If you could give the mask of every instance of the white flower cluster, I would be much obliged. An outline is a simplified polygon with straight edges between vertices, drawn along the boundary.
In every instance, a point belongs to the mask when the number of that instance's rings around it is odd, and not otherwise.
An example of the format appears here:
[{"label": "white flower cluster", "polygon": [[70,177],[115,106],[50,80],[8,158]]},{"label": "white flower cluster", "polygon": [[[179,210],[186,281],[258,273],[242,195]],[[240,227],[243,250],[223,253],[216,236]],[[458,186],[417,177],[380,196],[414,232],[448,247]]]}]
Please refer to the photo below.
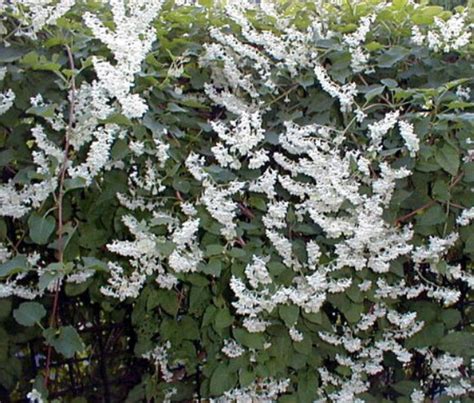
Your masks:
[{"label": "white flower cluster", "polygon": [[41,394],[37,389],[33,388],[26,396],[30,403],[42,403],[44,402],[43,398]]},{"label": "white flower cluster", "polygon": [[[108,286],[101,288],[104,294],[116,297],[122,300],[129,297],[137,297],[148,276],[156,276],[156,282],[159,287],[170,289],[178,282],[174,273],[194,272],[203,258],[203,254],[199,247],[197,234],[199,229],[200,220],[193,217],[197,214],[194,205],[188,202],[181,203],[182,212],[188,217],[183,221],[163,210],[163,202],[157,197],[165,188],[161,183],[163,175],[164,164],[168,158],[167,151],[169,147],[161,138],[155,138],[153,144],[144,147],[144,151],[149,155],[142,165],[132,163],[129,174],[129,186],[127,194],[117,194],[119,201],[131,211],[149,211],[153,216],[145,220],[137,221],[132,214],[124,217],[124,222],[134,237],[135,241],[115,241],[108,245],[109,250],[128,259],[131,270],[125,269],[116,262],[109,262],[111,275]],[[159,236],[154,235],[152,228],[158,225],[164,225],[168,234]]]},{"label": "white flower cluster", "polygon": [[[268,88],[273,89],[276,85],[268,79],[268,70],[263,61],[271,59],[276,60],[275,67],[278,69],[287,69],[291,76],[295,76],[299,70],[311,66],[313,62],[312,59],[314,33],[310,27],[306,33],[299,31],[288,25],[287,19],[282,16],[277,14],[275,8],[266,4],[258,10],[274,18],[278,28],[282,31],[281,35],[277,35],[273,32],[269,30],[260,31],[254,28],[245,15],[245,10],[252,7],[247,1],[240,1],[238,2],[229,2],[226,7],[227,14],[234,22],[240,26],[243,36],[247,42],[256,45],[264,50],[267,55],[258,57],[260,63],[255,64],[255,70],[264,81],[264,85]],[[254,54],[248,54],[250,60],[255,59]]]},{"label": "white flower cluster", "polygon": [[403,121],[399,121],[400,135],[404,139],[406,146],[409,151],[411,156],[414,157],[419,150],[420,144],[419,139],[414,132],[413,124]]},{"label": "white flower cluster", "polygon": [[333,97],[338,99],[340,104],[340,108],[342,112],[349,112],[352,108],[354,104],[354,98],[357,94],[356,84],[354,83],[345,84],[341,86],[332,81],[327,72],[325,68],[318,63],[314,68],[315,74],[323,90]]},{"label": "white flower cluster", "polygon": [[436,52],[441,51],[447,53],[453,51],[458,51],[468,45],[472,34],[469,26],[466,22],[467,12],[455,13],[450,18],[445,21],[439,17],[435,17],[435,26],[426,33],[428,34],[423,34],[418,26],[414,25],[412,33],[412,41],[419,46],[426,44],[431,49]]},{"label": "white flower cluster", "polygon": [[21,26],[15,35],[23,35],[35,40],[37,37],[37,33],[47,25],[55,24],[57,20],[68,12],[73,7],[77,0],[11,0],[8,5],[11,10],[17,14],[21,22]]},{"label": "white flower cluster", "polygon": [[468,87],[459,86],[456,91],[456,96],[462,100],[467,101],[469,101],[471,96],[471,89],[472,88]]},{"label": "white flower cluster", "polygon": [[466,226],[470,224],[474,219],[474,207],[471,207],[471,208],[463,210],[460,216],[457,218],[456,223],[461,226]]},{"label": "white flower cluster", "polygon": [[224,342],[224,346],[221,351],[227,356],[230,358],[236,358],[242,355],[245,351],[245,349],[238,343],[235,340],[231,339],[225,339]]},{"label": "white flower cluster", "polygon": [[169,368],[169,363],[168,352],[171,347],[170,341],[166,341],[162,346],[158,345],[151,351],[147,353],[143,354],[143,357],[150,360],[154,362],[157,367],[159,368],[162,379],[166,382],[172,382],[173,378],[173,372]]},{"label": "white flower cluster", "polygon": [[373,123],[369,125],[369,134],[371,141],[372,145],[372,149],[379,151],[381,148],[381,143],[384,137],[397,123],[398,119],[400,115],[399,111],[394,111],[386,114],[383,119],[377,122]]},{"label": "white flower cluster", "polygon": [[120,129],[118,125],[112,124],[108,124],[102,127],[98,127],[94,133],[95,140],[91,144],[85,161],[79,165],[68,168],[68,174],[73,178],[79,177],[85,179],[86,184],[90,185],[94,177],[104,169],[109,161],[111,148],[116,136]]},{"label": "white flower cluster", "polygon": [[290,380],[275,380],[272,378],[263,378],[255,381],[245,388],[235,389],[225,392],[223,396],[217,399],[212,399],[213,403],[247,402],[253,402],[270,403],[275,402],[279,395],[285,392],[288,388],[290,384]]},{"label": "white flower cluster", "polygon": [[155,29],[150,26],[161,8],[163,0],[157,0],[147,1],[143,0],[128,2],[121,0],[109,0],[115,26],[115,30],[106,27],[97,16],[87,12],[83,16],[85,24],[91,29],[95,37],[104,43],[111,51],[116,61],[114,65],[107,61],[96,57],[92,59],[99,80],[93,82],[94,92],[101,99],[106,93],[108,98],[116,98],[121,105],[123,114],[130,118],[139,118],[146,112],[148,108],[143,99],[137,94],[130,94],[135,74],[141,70],[141,63],[150,51],[155,38]]},{"label": "white flower cluster", "polygon": [[343,38],[343,42],[349,47],[349,51],[351,55],[351,66],[354,72],[358,73],[366,70],[368,66],[369,55],[365,52],[361,46],[366,39],[367,34],[370,32],[371,27],[376,17],[373,13],[372,15],[366,16],[361,18],[359,26],[356,31],[350,34],[346,34]]},{"label": "white flower cluster", "polygon": [[429,239],[429,245],[425,245],[417,247],[414,251],[412,255],[413,261],[418,264],[423,262],[438,263],[442,257],[448,250],[448,249],[454,245],[458,238],[458,233],[452,233],[446,238],[442,238],[431,236]]},{"label": "white flower cluster", "polygon": [[[33,253],[25,255],[17,255],[16,258],[26,259],[26,270],[10,275],[0,283],[0,298],[7,298],[11,296],[16,296],[23,299],[32,300],[43,296],[44,290],[39,287],[28,274],[34,271],[39,278],[43,269],[40,264],[40,255],[36,252]],[[0,243],[0,263],[6,263],[13,255],[12,251],[6,246]]]},{"label": "white flower cluster", "polygon": [[228,126],[222,122],[216,121],[211,122],[212,127],[221,141],[211,148],[220,166],[225,167],[229,166],[234,169],[240,169],[241,166],[240,157],[250,156],[249,167],[253,169],[259,168],[266,163],[269,159],[264,149],[256,152],[252,151],[264,138],[264,132],[260,125],[262,125],[260,113],[258,111],[251,114],[245,112],[241,113],[238,121],[231,121]]},{"label": "white flower cluster", "polygon": [[466,364],[462,357],[456,356],[446,353],[435,356],[431,352],[427,352],[426,357],[426,361],[430,368],[431,372],[428,378],[427,382],[435,382],[443,385],[444,393],[442,393],[454,399],[474,392],[474,386],[467,376],[469,370],[472,370],[472,362],[470,366]]},{"label": "white flower cluster", "polygon": [[259,284],[269,284],[273,282],[266,268],[266,263],[268,260],[268,258],[264,258],[253,256],[253,260],[252,263],[247,265],[245,269],[245,273],[247,278],[248,278],[249,282],[253,288],[258,288]]},{"label": "white flower cluster", "polygon": [[[15,218],[19,218],[25,215],[30,209],[39,207],[43,201],[47,199],[49,195],[56,190],[58,182],[58,176],[64,157],[63,151],[54,144],[48,137],[44,127],[40,125],[37,125],[31,129],[31,133],[37,148],[32,153],[33,161],[36,165],[36,171],[39,176],[39,181],[28,183],[16,183],[15,179],[10,179],[6,184],[0,184],[0,198],[1,216],[9,216]],[[53,126],[61,126],[61,119],[58,113],[47,121]],[[42,102],[42,98],[35,97],[30,100],[33,106],[37,105]]]},{"label": "white flower cluster", "polygon": [[203,181],[204,190],[200,202],[205,205],[210,214],[218,223],[222,225],[221,234],[228,240],[233,240],[236,236],[236,224],[234,220],[238,206],[237,202],[232,200],[231,196],[241,191],[245,184],[242,182],[236,181],[229,183],[227,187],[223,188],[219,188],[210,181]]},{"label": "white flower cluster", "polygon": [[[212,69],[212,84],[205,84],[206,95],[233,116],[209,122],[218,139],[204,156],[192,150],[184,165],[203,188],[198,200],[184,200],[177,191],[180,212],[171,214],[165,208],[163,172],[169,149],[164,134],[149,140],[125,132],[117,125],[100,121],[119,111],[129,118],[141,118],[148,108],[141,96],[132,93],[135,77],[157,34],[152,26],[163,0],[110,0],[114,25],[106,25],[96,16],[86,12],[83,19],[94,35],[111,50],[116,64],[99,58],[92,59],[99,80],[81,85],[74,97],[75,123],[68,131],[70,144],[75,154],[88,144],[85,161],[67,165],[67,174],[90,184],[99,173],[114,166],[124,166],[122,161],[111,161],[111,150],[116,137],[128,143],[132,163],[128,175],[129,193],[118,195],[119,201],[132,212],[122,218],[134,240],[113,240],[107,248],[127,262],[127,267],[115,261],[109,262],[110,278],[102,293],[122,300],[137,297],[150,276],[163,288],[170,289],[178,283],[177,274],[196,272],[204,258],[199,241],[200,221],[197,210],[206,209],[228,244],[240,239],[238,195],[257,193],[266,201],[261,227],[265,234],[262,250],[255,251],[243,269],[244,279],[233,274],[229,285],[235,296],[234,307],[248,332],[263,332],[275,321],[274,310],[279,307],[296,306],[306,314],[317,314],[332,295],[354,289],[373,295],[359,318],[349,324],[341,315],[338,327],[318,334],[321,341],[338,347],[335,364],[348,368],[348,376],[331,373],[323,364],[319,369],[321,384],[318,392],[329,400],[358,401],[357,395],[369,389],[367,378],[384,370],[384,354],[391,351],[403,366],[411,362],[412,354],[402,343],[424,327],[415,312],[399,312],[390,302],[394,299],[413,299],[423,293],[447,306],[458,301],[461,293],[445,284],[460,279],[473,288],[474,279],[458,266],[444,265],[444,256],[457,240],[457,234],[430,238],[429,243],[413,248],[411,226],[397,227],[383,219],[398,180],[411,175],[407,169],[391,166],[383,154],[383,140],[397,126],[410,156],[416,157],[421,141],[398,109],[369,124],[366,135],[370,143],[347,146],[349,130],[314,124],[298,124],[289,118],[277,132],[273,154],[264,148],[269,105],[260,100],[260,84],[273,95],[281,95],[274,72],[295,76],[302,71],[313,72],[323,91],[339,101],[340,110],[361,122],[367,116],[355,103],[356,83],[337,83],[318,60],[314,37],[329,38],[334,34],[326,29],[323,21],[315,21],[305,34],[297,30],[277,14],[274,6],[266,2],[260,11],[275,19],[279,33],[256,30],[245,16],[245,2],[229,2],[226,9],[230,18],[240,26],[244,41],[213,27],[210,33],[214,42],[206,45],[200,63]],[[24,186],[13,181],[0,185],[1,214],[17,218],[45,200],[57,188],[57,175],[66,154],[49,139],[46,128],[36,125],[31,132],[36,144],[32,157],[43,180]],[[447,21],[436,20],[436,30],[425,35],[415,29],[413,39],[437,51],[459,50],[471,36],[459,30],[466,16],[457,14]],[[272,401],[287,390],[290,380],[259,379],[245,388],[230,391],[216,401]],[[369,55],[361,48],[376,18],[373,14],[361,19],[359,28],[342,38],[350,53],[353,72],[367,71]],[[65,13],[74,2],[42,0],[36,4],[48,5],[43,11],[26,1],[24,9],[40,16],[29,32],[33,34]],[[443,355],[430,360],[432,372],[442,379],[462,378],[460,357]],[[25,273],[0,283],[0,297],[14,295],[33,300],[42,292],[23,284]],[[165,382],[173,381],[167,354],[171,346],[169,342],[144,355],[156,363]],[[414,261],[414,282],[410,285],[403,279],[396,282],[389,274],[400,257]],[[221,350],[229,359],[241,356],[246,350],[233,339],[226,339]],[[288,326],[289,337],[295,344],[308,341],[297,320]],[[279,284],[270,264],[277,261],[292,277],[286,285]],[[67,275],[67,282],[82,283],[95,273],[84,269]],[[45,119],[56,132],[67,129],[59,108],[54,117]],[[458,396],[469,390],[463,379],[449,384],[449,396]],[[0,93],[0,114],[13,105],[14,92]],[[474,216],[474,209],[464,209],[456,224],[468,226]],[[213,167],[227,171],[238,179],[213,179]],[[300,237],[299,226],[322,234],[314,237]],[[371,338],[364,333],[374,330],[382,320],[385,328]],[[34,107],[50,106],[39,96],[31,100]],[[0,247],[1,262],[12,257],[6,248]],[[183,70],[179,62],[168,74],[178,76]],[[427,268],[438,282],[428,281],[422,274]],[[424,399],[422,390],[412,394],[413,401]],[[240,169],[251,172],[250,179],[241,179]],[[145,213],[147,218],[139,221],[133,213]],[[460,89],[459,98],[467,98]]]},{"label": "white flower cluster", "polygon": [[3,114],[11,108],[15,99],[15,95],[13,91],[10,89],[5,92],[0,92],[0,115]]},{"label": "white flower cluster", "polygon": [[[397,181],[412,174],[407,168],[392,167],[383,156],[383,142],[393,129],[398,128],[399,135],[411,157],[415,157],[420,149],[420,140],[400,110],[393,110],[367,127],[368,144],[355,149],[346,146],[347,131],[314,124],[300,125],[288,120],[279,133],[278,144],[272,154],[266,154],[256,168],[261,175],[243,183],[239,177],[239,191],[246,190],[266,196],[266,210],[262,220],[270,251],[253,255],[244,270],[245,279],[232,275],[230,286],[236,298],[232,305],[243,319],[242,324],[249,332],[264,332],[274,320],[275,308],[284,305],[296,305],[307,313],[318,313],[330,293],[341,293],[353,287],[373,293],[376,303],[354,323],[344,325],[342,333],[337,329],[319,335],[326,342],[343,347],[346,352],[335,357],[338,364],[350,368],[348,377],[331,373],[324,367],[320,368],[322,383],[320,394],[331,400],[358,401],[357,395],[369,389],[367,378],[384,370],[384,354],[391,351],[402,365],[408,365],[414,356],[404,346],[403,341],[420,331],[424,325],[413,312],[401,312],[392,308],[393,299],[413,299],[424,293],[448,306],[459,299],[459,291],[427,281],[418,269],[420,264],[436,266],[455,241],[456,233],[444,240],[432,238],[429,245],[413,247],[413,231],[409,225],[398,227],[386,221],[384,213],[391,201]],[[240,169],[242,153],[236,152],[243,143],[256,146],[259,142],[245,130],[235,130],[240,119],[258,112],[259,119],[265,120],[264,109],[259,108],[259,99],[252,96],[239,80],[225,85],[227,74],[222,52],[229,56],[242,51],[242,60],[232,55],[232,70],[242,78],[249,69],[248,60],[253,60],[258,67],[260,76],[266,76],[266,62],[273,60],[281,61],[277,68],[287,68],[296,74],[299,64],[292,71],[286,61],[291,33],[285,22],[281,22],[282,36],[256,31],[242,13],[243,6],[233,4],[228,7],[229,16],[242,28],[242,35],[261,52],[272,57],[262,59],[229,36],[214,31],[212,35],[219,43],[218,47],[209,47],[205,63],[213,68],[214,85],[207,85],[206,91],[212,100],[239,118],[229,124],[219,121],[211,123],[221,142],[212,149],[214,157],[192,154],[186,164],[195,178],[204,184],[204,204],[215,220],[229,228],[225,235],[228,241],[235,239],[236,203],[227,192],[224,199],[219,193],[225,191],[226,185],[212,183],[207,167],[216,161],[223,168]],[[354,82],[341,85],[334,82],[321,64],[315,62],[300,63],[312,69],[323,90],[338,100],[342,111],[348,113],[354,110],[356,115],[362,112],[355,103],[356,89]],[[315,239],[295,242],[287,221],[290,208],[298,223],[310,223],[322,231],[324,237],[334,241],[330,248]],[[409,286],[404,279],[395,282],[389,274],[400,257],[411,259],[415,264],[415,283]],[[345,43],[357,57],[356,49],[363,43],[375,18],[371,14],[352,35],[345,35]],[[291,285],[280,285],[270,273],[268,264],[275,259],[274,250],[285,267],[294,273]],[[472,279],[457,266],[448,268],[443,280],[460,279],[471,285]],[[378,276],[374,280],[363,280],[343,274],[349,269],[365,273],[369,270]],[[287,329],[293,342],[304,341],[304,335],[294,324]],[[374,338],[365,336],[381,319],[386,323],[383,331]],[[306,260],[296,253],[295,245],[305,246]],[[457,220],[460,225],[469,222],[471,213],[467,212]],[[365,60],[352,68],[362,71]],[[301,55],[311,53],[306,43]],[[424,391],[419,391],[413,397],[420,399]],[[265,139],[263,129],[258,136]]]}]

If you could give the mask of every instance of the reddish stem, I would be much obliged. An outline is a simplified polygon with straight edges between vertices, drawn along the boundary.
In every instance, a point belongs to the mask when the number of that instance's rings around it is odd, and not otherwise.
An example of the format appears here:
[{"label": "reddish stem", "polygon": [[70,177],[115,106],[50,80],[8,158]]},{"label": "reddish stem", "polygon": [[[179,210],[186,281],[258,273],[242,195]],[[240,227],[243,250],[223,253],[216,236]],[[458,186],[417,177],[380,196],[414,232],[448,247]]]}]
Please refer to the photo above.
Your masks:
[{"label": "reddish stem", "polygon": [[[65,136],[63,161],[60,169],[59,178],[58,194],[56,200],[58,215],[58,228],[57,233],[58,237],[57,244],[58,246],[57,259],[59,263],[64,263],[64,248],[63,241],[64,233],[63,210],[64,182],[68,165],[69,143],[69,135],[73,128],[75,119],[75,112],[74,108],[76,87],[75,84],[74,72],[75,68],[73,56],[70,47],[66,45],[66,49],[70,68],[73,73],[71,80],[71,86],[69,102],[69,121]],[[60,280],[57,280],[54,291],[54,301],[49,323],[50,327],[55,327],[57,320],[59,301],[59,296],[61,285]],[[52,350],[52,346],[48,345],[44,385],[47,390],[50,374]]]}]

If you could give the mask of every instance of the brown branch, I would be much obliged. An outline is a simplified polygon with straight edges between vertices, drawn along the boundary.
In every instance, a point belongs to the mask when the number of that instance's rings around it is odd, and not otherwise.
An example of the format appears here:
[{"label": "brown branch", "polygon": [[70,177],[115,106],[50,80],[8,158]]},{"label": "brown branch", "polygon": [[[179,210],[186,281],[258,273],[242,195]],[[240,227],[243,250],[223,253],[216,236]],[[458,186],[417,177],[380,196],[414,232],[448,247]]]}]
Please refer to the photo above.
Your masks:
[{"label": "brown branch", "polygon": [[[403,216],[400,217],[395,220],[395,225],[398,225],[404,221],[405,221],[412,217],[418,213],[436,204],[436,200],[431,200],[431,201],[420,207]],[[464,174],[465,173],[461,172],[454,178],[449,186],[449,189],[451,189],[458,184],[461,180]]]},{"label": "brown branch", "polygon": [[395,220],[395,224],[397,225],[404,221],[405,221],[422,211],[436,204],[436,201],[433,200],[405,215],[400,217]]},{"label": "brown branch", "polygon": [[[68,126],[65,135],[63,160],[59,172],[59,179],[58,194],[56,198],[58,227],[57,234],[57,242],[58,248],[56,257],[59,263],[64,263],[64,247],[63,243],[64,233],[63,210],[64,184],[68,164],[69,146],[69,138],[70,134],[73,129],[75,121],[75,96],[76,90],[74,73],[75,69],[74,60],[70,47],[66,44],[66,51],[68,56],[69,66],[73,73],[71,77],[71,88],[69,94],[69,107]],[[54,298],[52,311],[50,315],[49,326],[54,328],[56,325],[58,312],[60,288],[61,288],[60,280],[56,280],[54,292]],[[48,345],[47,358],[44,383],[46,389],[48,388],[52,351],[52,346]]]}]

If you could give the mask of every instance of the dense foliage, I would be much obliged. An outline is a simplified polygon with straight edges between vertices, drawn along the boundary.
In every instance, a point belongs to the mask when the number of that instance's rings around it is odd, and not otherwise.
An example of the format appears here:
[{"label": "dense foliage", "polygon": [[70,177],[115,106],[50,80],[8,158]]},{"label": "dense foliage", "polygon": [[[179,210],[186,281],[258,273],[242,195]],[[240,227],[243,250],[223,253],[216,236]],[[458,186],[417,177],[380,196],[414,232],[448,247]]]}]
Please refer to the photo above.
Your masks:
[{"label": "dense foliage", "polygon": [[468,401],[473,398],[472,371],[474,348],[473,322],[474,186],[471,7],[448,9],[422,1],[398,0],[267,2],[229,1],[227,6],[203,0],[195,4],[158,0],[110,0],[102,2],[79,0],[0,0],[0,161],[3,182],[0,187],[0,399],[43,401],[185,401],[189,400],[309,402],[314,401]]}]

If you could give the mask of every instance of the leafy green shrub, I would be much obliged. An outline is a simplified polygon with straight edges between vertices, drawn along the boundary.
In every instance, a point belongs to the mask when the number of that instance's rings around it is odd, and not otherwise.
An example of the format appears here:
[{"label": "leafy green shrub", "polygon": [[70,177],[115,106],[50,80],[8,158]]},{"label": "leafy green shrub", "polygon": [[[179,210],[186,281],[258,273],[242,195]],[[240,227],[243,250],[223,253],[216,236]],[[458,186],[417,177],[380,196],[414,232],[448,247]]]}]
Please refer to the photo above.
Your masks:
[{"label": "leafy green shrub", "polygon": [[226,401],[378,401],[470,400],[473,392],[470,377],[474,340],[472,329],[474,162],[472,143],[472,48],[468,10],[461,7],[453,10],[411,0],[339,2],[263,2],[255,7],[243,1],[223,6],[205,0],[196,4],[137,0],[100,2],[28,1],[2,3],[0,66],[1,213],[0,319],[2,324],[0,379],[4,398],[140,401],[184,401],[188,399]]}]

